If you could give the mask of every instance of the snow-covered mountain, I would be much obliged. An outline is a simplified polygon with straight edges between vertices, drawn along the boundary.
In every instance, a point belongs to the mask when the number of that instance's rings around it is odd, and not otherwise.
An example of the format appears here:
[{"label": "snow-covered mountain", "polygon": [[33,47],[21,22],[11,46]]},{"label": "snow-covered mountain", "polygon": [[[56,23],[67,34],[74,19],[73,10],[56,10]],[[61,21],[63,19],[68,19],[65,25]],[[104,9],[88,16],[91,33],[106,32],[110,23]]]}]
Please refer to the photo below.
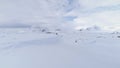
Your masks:
[{"label": "snow-covered mountain", "polygon": [[0,68],[120,68],[120,34],[119,29],[120,31],[119,23],[120,19],[120,0],[66,0],[0,0]]},{"label": "snow-covered mountain", "polygon": [[0,28],[30,28],[31,26],[31,25],[20,23],[13,22],[11,23],[6,23],[0,24]]},{"label": "snow-covered mountain", "polygon": [[101,27],[97,26],[92,26],[88,27],[85,27],[77,29],[77,30],[82,31],[86,31],[97,32],[98,30],[98,32],[102,30]]},{"label": "snow-covered mountain", "polygon": [[30,28],[6,28],[0,28],[0,39],[1,37],[0,44],[0,67],[5,68],[119,68],[120,66],[119,64],[120,60],[119,61],[120,53],[119,55],[120,48],[119,44],[120,40],[120,34],[118,33],[97,32],[91,30],[99,30],[98,27],[90,27],[88,31],[68,30],[67,31],[67,32],[63,30],[65,28],[58,29],[48,26],[40,25],[36,26],[36,25]]}]

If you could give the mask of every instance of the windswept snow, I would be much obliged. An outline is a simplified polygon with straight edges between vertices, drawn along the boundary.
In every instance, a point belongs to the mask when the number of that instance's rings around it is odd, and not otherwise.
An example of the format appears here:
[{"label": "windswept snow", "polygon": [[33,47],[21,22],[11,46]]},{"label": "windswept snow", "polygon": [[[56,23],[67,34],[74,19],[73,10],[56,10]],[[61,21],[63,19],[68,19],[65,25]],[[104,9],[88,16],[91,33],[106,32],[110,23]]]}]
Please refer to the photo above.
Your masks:
[{"label": "windswept snow", "polygon": [[0,0],[0,68],[120,68],[120,26],[120,0]]},{"label": "windswept snow", "polygon": [[3,68],[118,68],[120,67],[119,62],[120,64],[120,53],[119,55],[120,47],[120,34],[119,32],[115,32],[111,33],[105,32],[79,31],[69,31],[65,32],[64,30],[56,29],[47,31],[37,30],[39,29],[35,27],[34,30],[30,28],[17,28],[9,29],[1,28],[0,31],[1,32],[0,35],[1,40],[0,41],[0,67]]}]

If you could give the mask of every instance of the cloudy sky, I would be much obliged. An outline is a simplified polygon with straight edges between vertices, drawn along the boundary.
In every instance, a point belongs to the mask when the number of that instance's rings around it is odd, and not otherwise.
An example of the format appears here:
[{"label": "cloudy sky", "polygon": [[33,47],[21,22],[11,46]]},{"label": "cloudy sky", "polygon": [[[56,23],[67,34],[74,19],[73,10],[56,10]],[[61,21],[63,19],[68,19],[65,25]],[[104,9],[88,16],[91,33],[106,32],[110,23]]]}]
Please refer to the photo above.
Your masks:
[{"label": "cloudy sky", "polygon": [[54,24],[67,23],[71,23],[78,27],[84,27],[88,26],[97,25],[105,27],[108,26],[112,28],[119,28],[120,24],[119,21],[120,23],[120,0],[0,0],[0,24],[17,23],[34,24],[41,23],[39,22],[44,22]]}]

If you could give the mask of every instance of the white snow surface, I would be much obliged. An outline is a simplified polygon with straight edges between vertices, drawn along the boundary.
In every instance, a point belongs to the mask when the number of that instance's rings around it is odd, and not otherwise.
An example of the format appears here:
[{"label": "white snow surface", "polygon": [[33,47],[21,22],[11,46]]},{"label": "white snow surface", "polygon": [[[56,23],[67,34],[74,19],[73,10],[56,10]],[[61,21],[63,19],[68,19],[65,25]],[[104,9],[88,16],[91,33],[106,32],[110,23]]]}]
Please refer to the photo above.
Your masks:
[{"label": "white snow surface", "polygon": [[0,68],[120,68],[120,36],[119,32],[109,33],[111,32],[99,32],[81,31],[67,31],[67,32],[60,30],[62,31],[58,31],[46,32],[35,31],[28,28],[5,28],[0,28]]}]

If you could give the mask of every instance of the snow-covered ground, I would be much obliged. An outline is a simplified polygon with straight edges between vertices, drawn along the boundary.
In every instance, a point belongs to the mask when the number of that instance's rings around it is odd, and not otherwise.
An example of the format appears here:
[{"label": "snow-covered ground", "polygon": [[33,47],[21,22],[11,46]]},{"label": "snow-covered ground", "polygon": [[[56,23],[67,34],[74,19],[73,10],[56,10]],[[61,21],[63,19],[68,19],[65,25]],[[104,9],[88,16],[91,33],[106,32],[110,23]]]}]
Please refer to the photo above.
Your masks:
[{"label": "snow-covered ground", "polygon": [[37,31],[27,28],[7,28],[0,28],[0,68],[120,68],[120,34],[116,32],[117,33],[107,32],[101,32],[83,31],[70,31],[66,32],[62,31],[54,32],[48,32],[42,31],[44,32]]}]

